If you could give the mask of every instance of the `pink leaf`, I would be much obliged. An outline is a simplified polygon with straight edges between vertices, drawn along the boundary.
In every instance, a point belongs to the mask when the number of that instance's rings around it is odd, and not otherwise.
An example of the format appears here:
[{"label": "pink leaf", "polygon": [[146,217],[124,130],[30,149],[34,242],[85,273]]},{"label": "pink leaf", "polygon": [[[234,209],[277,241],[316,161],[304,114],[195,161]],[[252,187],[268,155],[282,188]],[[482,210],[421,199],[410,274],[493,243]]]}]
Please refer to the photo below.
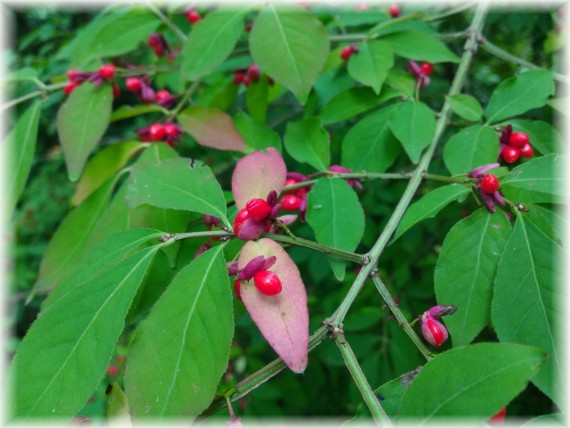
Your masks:
[{"label": "pink leaf", "polygon": [[257,151],[242,158],[237,164],[234,170],[232,178],[232,189],[236,205],[238,210],[244,208],[249,199],[258,198],[266,199],[270,191],[274,190],[279,194],[285,183],[287,171],[286,166],[280,154],[273,148],[269,148],[267,153]]},{"label": "pink leaf", "polygon": [[308,314],[306,290],[301,278],[298,268],[282,247],[273,240],[265,238],[256,241],[248,241],[241,250],[239,265],[241,269],[252,259],[260,255],[267,257],[276,256],[276,262],[269,270],[275,273],[280,279],[283,287],[281,293],[274,296],[264,296],[255,287],[252,280],[242,282],[241,291],[241,297],[251,317],[267,341],[293,372],[302,373],[307,366],[308,354]]},{"label": "pink leaf", "polygon": [[231,117],[226,113],[218,109],[193,106],[186,109],[178,116],[178,120],[182,128],[188,133],[201,145],[215,148],[220,150],[245,151],[245,144],[243,139],[234,126]]}]

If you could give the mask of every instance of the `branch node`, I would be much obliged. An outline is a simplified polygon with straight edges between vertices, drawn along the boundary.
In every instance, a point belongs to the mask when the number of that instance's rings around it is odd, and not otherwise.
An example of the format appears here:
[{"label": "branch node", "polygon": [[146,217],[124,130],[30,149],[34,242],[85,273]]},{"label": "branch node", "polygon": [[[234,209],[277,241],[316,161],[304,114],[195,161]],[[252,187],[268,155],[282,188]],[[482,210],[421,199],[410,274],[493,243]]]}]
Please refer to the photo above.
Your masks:
[{"label": "branch node", "polygon": [[174,238],[176,236],[173,234],[171,232],[160,237],[159,240],[162,242],[166,242]]},{"label": "branch node", "polygon": [[325,321],[321,323],[324,326],[328,329],[328,337],[331,338],[338,338],[339,343],[342,344],[346,343],[345,337],[344,336],[344,332],[342,328],[343,327],[342,323],[338,324],[333,324],[333,323],[329,321]]}]

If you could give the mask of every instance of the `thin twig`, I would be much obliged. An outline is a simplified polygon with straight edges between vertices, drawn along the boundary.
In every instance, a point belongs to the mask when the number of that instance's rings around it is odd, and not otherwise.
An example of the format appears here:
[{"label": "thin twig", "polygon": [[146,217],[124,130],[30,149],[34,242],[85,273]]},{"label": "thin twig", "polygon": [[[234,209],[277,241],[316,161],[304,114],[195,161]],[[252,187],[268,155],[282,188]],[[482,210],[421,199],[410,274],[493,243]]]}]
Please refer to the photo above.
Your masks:
[{"label": "thin twig", "polygon": [[186,42],[187,38],[185,34],[167,17],[155,6],[151,2],[147,2],[147,7],[161,19],[175,34],[183,43]]}]

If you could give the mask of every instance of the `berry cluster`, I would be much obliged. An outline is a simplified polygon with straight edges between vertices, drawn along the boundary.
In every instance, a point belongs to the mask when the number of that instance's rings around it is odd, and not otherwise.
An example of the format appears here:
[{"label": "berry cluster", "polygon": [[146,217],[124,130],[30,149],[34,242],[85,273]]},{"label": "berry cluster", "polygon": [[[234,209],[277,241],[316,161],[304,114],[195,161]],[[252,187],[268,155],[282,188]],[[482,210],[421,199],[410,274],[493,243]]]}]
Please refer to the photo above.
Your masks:
[{"label": "berry cluster", "polygon": [[[484,202],[490,212],[496,212],[496,204],[503,206],[506,204],[502,194],[499,189],[500,183],[497,177],[491,174],[486,174],[486,172],[500,166],[499,163],[487,164],[474,169],[468,175],[476,179],[477,188]],[[505,214],[509,217],[508,213]]]},{"label": "berry cluster", "polygon": [[241,69],[234,72],[233,78],[233,82],[237,85],[242,84],[247,87],[249,87],[250,83],[259,81],[261,74],[258,64],[252,64],[246,69]]},{"label": "berry cluster", "polygon": [[[82,83],[86,81],[93,82],[95,87],[99,86],[106,80],[113,78],[115,74],[115,66],[112,64],[104,64],[96,72],[84,72],[74,69],[69,70],[66,74],[70,81],[64,86],[63,91],[67,96],[77,87]],[[119,93],[118,87],[113,84],[113,95],[116,97]]]},{"label": "berry cluster", "polygon": [[433,72],[434,68],[433,64],[427,62],[423,62],[420,64],[414,61],[410,60],[408,63],[408,69],[416,79],[416,83],[419,87],[424,88],[430,85],[430,81],[429,77]]},{"label": "berry cluster", "polygon": [[140,77],[130,77],[126,79],[126,89],[131,92],[136,93],[142,101],[148,104],[155,102],[160,105],[166,108],[170,108],[176,103],[176,97],[166,90],[160,90],[156,92],[154,90],[149,84],[149,80],[148,76],[142,76]]},{"label": "berry cluster", "polygon": [[267,270],[274,265],[277,257],[273,256],[266,258],[263,256],[257,256],[248,262],[243,269],[238,269],[237,262],[230,263],[228,269],[229,275],[236,275],[234,282],[234,290],[238,299],[241,300],[241,282],[253,279],[254,285],[261,294],[267,296],[273,296],[279,294],[282,290],[282,285],[278,276],[274,272]]},{"label": "berry cluster", "polygon": [[172,122],[168,121],[163,124],[158,123],[154,123],[148,126],[142,128],[136,131],[141,142],[147,142],[164,141],[172,147],[175,142],[179,140],[182,128]]},{"label": "berry cluster", "polygon": [[512,132],[512,126],[508,125],[506,128],[502,129],[500,140],[500,147],[499,162],[501,158],[507,163],[511,164],[522,158],[529,158],[533,157],[534,152],[533,148],[530,144],[530,139],[527,133],[521,132]]},{"label": "berry cluster", "polygon": [[427,342],[434,346],[440,347],[448,338],[448,332],[446,328],[439,320],[443,316],[453,314],[457,308],[453,305],[447,306],[437,305],[424,312],[420,317],[421,323],[421,330],[423,335]]},{"label": "berry cluster", "polygon": [[358,48],[356,45],[352,44],[343,48],[340,54],[340,58],[345,61],[349,59],[352,55],[353,54],[358,53]]}]

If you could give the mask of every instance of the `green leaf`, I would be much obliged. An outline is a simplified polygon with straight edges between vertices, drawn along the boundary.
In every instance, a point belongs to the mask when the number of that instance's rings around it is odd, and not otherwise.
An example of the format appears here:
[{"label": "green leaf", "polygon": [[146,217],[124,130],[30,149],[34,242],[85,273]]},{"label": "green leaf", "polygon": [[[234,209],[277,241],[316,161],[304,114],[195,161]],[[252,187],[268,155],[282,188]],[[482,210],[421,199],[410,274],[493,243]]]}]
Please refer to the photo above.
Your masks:
[{"label": "green leaf", "polygon": [[564,381],[562,375],[563,356],[560,352],[561,328],[564,324],[562,305],[562,295],[557,286],[562,270],[563,250],[556,242],[523,216],[517,216],[514,228],[505,250],[500,260],[495,281],[491,315],[494,327],[501,342],[512,342],[536,346],[548,352],[548,358],[543,368],[533,380],[534,384],[558,404],[564,395]]},{"label": "green leaf", "polygon": [[244,141],[233,125],[230,115],[223,111],[213,108],[206,108],[194,106],[186,109],[178,115],[178,119],[180,126],[196,140],[201,145],[208,147],[212,147],[220,150],[243,151],[245,147]]},{"label": "green leaf", "polygon": [[351,77],[364,85],[372,87],[377,96],[390,70],[394,64],[393,54],[391,48],[385,43],[381,41],[371,41],[359,44],[358,48],[358,52],[351,56],[348,62],[348,71]]},{"label": "green leaf", "polygon": [[56,122],[57,130],[64,154],[70,180],[77,181],[89,156],[98,143],[108,127],[112,106],[112,92],[110,84],[104,84],[96,89],[92,84],[84,83],[73,91],[59,109]]},{"label": "green leaf", "polygon": [[233,50],[244,27],[244,15],[249,7],[232,10],[220,10],[210,13],[202,20],[194,25],[181,53],[182,61],[180,71],[182,80],[196,80],[214,71],[220,66]]},{"label": "green leaf", "polygon": [[394,106],[390,106],[381,109],[367,116],[347,131],[342,142],[342,165],[355,171],[384,172],[393,164],[401,150],[401,146],[395,138],[389,128],[389,117],[393,110]]},{"label": "green leaf", "polygon": [[330,164],[330,138],[328,132],[324,129],[320,120],[314,117],[295,122],[288,122],[284,137],[284,143],[288,153],[297,161],[303,163],[307,163],[317,170],[322,171],[326,170]]},{"label": "green leaf", "polygon": [[150,229],[130,229],[113,234],[101,239],[86,251],[84,255],[72,265],[68,265],[70,273],[54,290],[50,292],[48,296],[42,303],[42,311],[46,310],[56,301],[76,288],[82,286],[86,283],[93,280],[135,252],[139,250],[151,240],[158,242],[158,238],[164,235],[164,232]]},{"label": "green leaf", "polygon": [[129,160],[132,156],[143,149],[145,147],[139,142],[124,142],[108,146],[103,149],[88,162],[79,182],[78,182],[75,193],[71,201],[72,205],[79,205],[87,197],[122,168]]},{"label": "green leaf", "polygon": [[126,395],[117,383],[112,383],[106,391],[106,417],[110,419],[114,423],[121,422],[126,424],[130,424],[130,416],[128,402]]},{"label": "green leaf", "polygon": [[151,113],[159,112],[165,115],[169,114],[168,110],[161,106],[156,104],[142,104],[133,106],[127,105],[123,105],[113,111],[110,118],[110,123],[146,114]]},{"label": "green leaf", "polygon": [[409,101],[403,103],[396,109],[391,114],[388,124],[393,134],[401,143],[412,162],[417,165],[423,149],[430,145],[435,134],[436,123],[434,114],[432,110],[424,104],[420,102]]},{"label": "green leaf", "polygon": [[397,55],[414,60],[421,61],[428,61],[432,63],[449,62],[459,62],[460,58],[451,51],[440,41],[433,36],[424,32],[414,31],[404,31],[396,33],[390,34],[383,36],[379,39],[388,44]]},{"label": "green leaf", "polygon": [[109,180],[86,199],[83,203],[68,214],[55,232],[46,249],[41,262],[37,281],[28,300],[39,290],[53,288],[70,274],[70,268],[81,259],[86,248],[89,237],[95,225],[108,205],[118,177],[116,176]]},{"label": "green leaf", "polygon": [[225,78],[209,86],[204,86],[202,90],[195,96],[194,105],[200,107],[209,107],[218,109],[226,112],[234,103],[238,94],[239,86],[232,81]]},{"label": "green leaf", "polygon": [[192,211],[220,217],[227,226],[231,226],[226,216],[226,204],[221,187],[209,167],[198,161],[179,158],[164,160],[157,166],[133,169],[127,193],[127,201],[130,207],[136,207],[145,203],[156,207]]},{"label": "green leaf", "polygon": [[306,101],[310,90],[324,66],[329,52],[329,43],[325,28],[317,18],[302,8],[295,6],[276,6],[268,3],[263,9],[256,19],[249,37],[250,50],[253,58],[263,72],[270,76],[277,82],[289,89],[303,105]]},{"label": "green leaf", "polygon": [[554,154],[535,158],[513,169],[501,182],[501,189],[506,197],[510,200],[519,203],[535,203],[548,202],[559,203],[565,198],[565,192],[564,179],[562,175],[567,160],[565,156]]},{"label": "green leaf", "polygon": [[217,386],[227,366],[234,327],[233,323],[232,294],[222,250],[224,246],[217,246],[204,253],[186,267],[181,270],[152,309],[150,315],[140,324],[128,353],[128,369],[125,376],[125,387],[132,413],[137,416],[186,416],[190,421],[208,407],[215,395]]},{"label": "green leaf", "polygon": [[471,121],[481,121],[483,116],[483,110],[480,104],[477,99],[470,95],[466,94],[456,94],[458,95],[449,96],[450,106],[451,110],[459,116],[466,120]]},{"label": "green leaf", "polygon": [[141,9],[134,9],[124,13],[111,12],[108,18],[106,17],[96,32],[82,49],[74,51],[73,57],[76,62],[83,62],[97,58],[109,58],[125,54],[137,49],[140,44],[148,39],[149,35],[157,29],[160,24],[159,18],[154,14]]},{"label": "green leaf", "polygon": [[72,418],[80,410],[102,379],[124,324],[126,313],[153,257],[159,247],[155,246],[137,252],[98,276],[60,298],[34,322],[19,347],[11,368],[12,385],[17,385],[13,399],[15,417],[49,417]]},{"label": "green leaf", "polygon": [[561,237],[564,237],[564,233],[568,226],[568,220],[561,215],[539,205],[528,205],[527,207],[528,211],[521,214],[535,225],[539,229],[562,247]]},{"label": "green leaf", "polygon": [[247,152],[249,153],[253,151],[265,149],[269,147],[275,147],[281,154],[282,148],[281,140],[278,133],[269,128],[258,125],[254,122],[250,116],[242,112],[237,112],[233,118],[234,125],[243,138],[247,147]]},{"label": "green leaf", "polygon": [[[308,194],[308,206],[306,216],[306,220],[315,233],[316,240],[323,244],[347,251],[354,251],[360,242],[364,232],[364,214],[357,195],[345,180],[338,179],[320,178]],[[341,269],[338,262],[336,268],[332,265],[339,259],[328,258],[339,281],[344,275],[344,261]]]},{"label": "green leaf", "polygon": [[471,191],[465,185],[455,184],[450,184],[433,190],[426,194],[420,199],[412,204],[406,211],[395,232],[392,242],[396,240],[408,230],[418,223],[426,219],[435,217],[441,210],[452,202],[457,200]]},{"label": "green leaf", "polygon": [[499,138],[496,132],[492,129],[488,127],[480,125],[473,125],[463,129],[449,139],[446,144],[444,149],[443,156],[444,162],[447,168],[452,175],[464,174],[479,166],[496,162],[499,154]]},{"label": "green leaf", "polygon": [[8,206],[6,213],[8,217],[11,215],[21,194],[24,189],[32,164],[36,145],[41,108],[41,101],[34,101],[18,119],[14,127],[5,139],[4,144],[9,160],[5,165],[10,167],[10,172],[7,178],[7,196]]},{"label": "green leaf", "polygon": [[346,90],[333,97],[328,103],[324,105],[317,117],[322,120],[323,124],[325,125],[346,120],[373,108],[382,103],[398,96],[400,94],[393,89],[384,87],[381,94],[378,97],[371,88],[363,87],[355,87]]},{"label": "green leaf", "polygon": [[400,410],[401,420],[405,417],[413,417],[415,422],[424,424],[437,422],[436,418],[451,417],[467,417],[479,419],[482,423],[493,415],[525,389],[529,380],[536,374],[545,357],[544,353],[539,349],[513,344],[480,343],[473,345],[456,348],[439,355],[425,365],[409,387],[403,398]]},{"label": "green leaf", "polygon": [[490,321],[490,310],[493,285],[500,257],[512,230],[510,222],[500,210],[492,215],[484,206],[468,217],[456,223],[446,236],[435,269],[434,286],[438,304],[445,305],[454,305],[458,308],[454,314],[444,318],[454,347],[469,344]]},{"label": "green leaf", "polygon": [[554,86],[553,75],[551,71],[541,70],[532,70],[511,78],[504,81],[495,89],[487,106],[486,113],[488,123],[494,123],[504,119],[522,114],[532,109],[544,106],[549,97],[554,94]]},{"label": "green leaf", "polygon": [[268,104],[268,97],[269,93],[267,75],[262,75],[259,81],[255,82],[251,81],[246,93],[246,102],[247,110],[258,125],[264,125],[266,121]]},{"label": "green leaf", "polygon": [[525,132],[530,138],[530,144],[543,155],[547,155],[557,151],[557,146],[563,141],[561,133],[550,124],[542,121],[534,121],[522,119],[516,119],[508,121],[513,127],[513,132]]}]

